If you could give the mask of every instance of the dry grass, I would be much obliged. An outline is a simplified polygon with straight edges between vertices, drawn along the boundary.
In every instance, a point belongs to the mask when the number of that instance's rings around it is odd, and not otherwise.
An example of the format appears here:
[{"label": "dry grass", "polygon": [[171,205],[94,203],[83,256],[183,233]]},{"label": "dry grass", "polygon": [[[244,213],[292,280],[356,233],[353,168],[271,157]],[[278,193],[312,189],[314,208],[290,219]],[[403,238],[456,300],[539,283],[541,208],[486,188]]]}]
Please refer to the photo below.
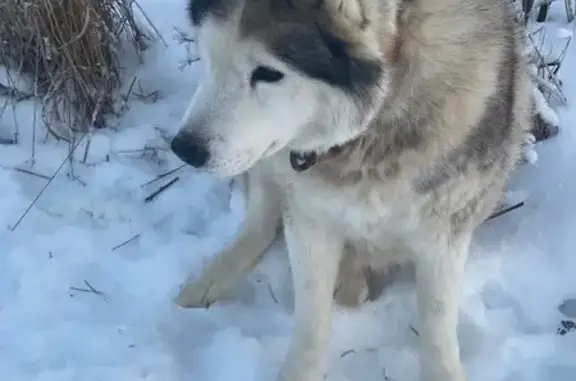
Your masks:
[{"label": "dry grass", "polygon": [[[545,96],[548,102],[556,101],[565,106],[569,103],[563,91],[561,82],[558,77],[559,72],[572,39],[569,35],[559,39],[563,46],[559,54],[545,53],[544,50],[545,41],[550,39],[546,32],[545,23],[539,23],[534,21],[535,17],[534,14],[538,12],[540,5],[546,0],[535,0],[532,8],[528,14],[525,14],[522,8],[522,0],[506,0],[516,14],[516,19],[523,26],[527,48],[527,57],[535,72],[533,78],[538,88]],[[567,18],[571,20],[572,14],[568,14],[568,5],[567,7]]]},{"label": "dry grass", "polygon": [[[16,72],[16,77],[25,75],[32,79],[34,95],[42,98],[42,118],[49,131],[59,137],[63,127],[76,131],[85,132],[89,127],[100,128],[104,126],[104,115],[114,111],[114,95],[121,84],[122,75],[119,57],[123,44],[131,42],[138,52],[146,48],[150,36],[135,20],[133,7],[138,5],[132,0],[0,0],[0,64]],[[17,89],[13,83],[4,87]]]}]

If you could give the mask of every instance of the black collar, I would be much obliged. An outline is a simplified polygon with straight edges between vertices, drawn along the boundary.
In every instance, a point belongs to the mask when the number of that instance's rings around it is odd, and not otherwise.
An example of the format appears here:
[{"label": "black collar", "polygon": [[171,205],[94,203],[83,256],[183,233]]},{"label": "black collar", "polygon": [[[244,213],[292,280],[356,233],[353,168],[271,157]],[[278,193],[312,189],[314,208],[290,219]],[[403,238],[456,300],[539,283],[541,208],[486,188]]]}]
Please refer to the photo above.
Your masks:
[{"label": "black collar", "polygon": [[292,151],[290,151],[290,163],[292,168],[297,172],[303,172],[311,167],[317,162],[318,156],[315,151],[303,153]]},{"label": "black collar", "polygon": [[343,146],[337,145],[333,146],[325,152],[320,154],[314,151],[300,152],[294,151],[290,151],[290,163],[292,168],[297,172],[301,172],[305,171],[322,160],[334,157],[340,154]]}]

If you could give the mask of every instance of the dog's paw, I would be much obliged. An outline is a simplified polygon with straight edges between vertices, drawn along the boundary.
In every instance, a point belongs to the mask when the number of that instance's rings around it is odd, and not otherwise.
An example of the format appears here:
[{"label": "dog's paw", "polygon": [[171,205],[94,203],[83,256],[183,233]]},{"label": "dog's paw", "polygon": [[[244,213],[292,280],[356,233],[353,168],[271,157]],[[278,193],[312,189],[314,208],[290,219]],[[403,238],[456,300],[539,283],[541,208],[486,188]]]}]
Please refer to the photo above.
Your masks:
[{"label": "dog's paw", "polygon": [[352,253],[348,253],[342,259],[339,266],[339,270],[333,294],[333,298],[336,303],[344,307],[351,308],[357,307],[365,301],[366,301],[369,295],[369,291],[367,275],[367,268],[358,261],[357,256]]},{"label": "dog's paw", "polygon": [[523,138],[521,162],[532,164],[536,164],[538,157],[535,147],[536,141],[536,137],[531,133],[525,133]]},{"label": "dog's paw", "polygon": [[333,296],[335,302],[341,306],[348,308],[355,308],[368,301],[372,301],[376,300],[383,294],[387,287],[395,281],[400,273],[397,271],[403,268],[401,264],[391,263],[378,268],[373,268],[369,266],[364,266],[360,268],[341,267]]},{"label": "dog's paw", "polygon": [[357,307],[368,299],[369,294],[369,290],[366,276],[360,273],[360,276],[349,278],[337,284],[333,295],[335,302],[344,307],[351,308]]},{"label": "dog's paw", "polygon": [[216,301],[220,293],[214,288],[212,283],[204,282],[189,282],[184,285],[174,300],[176,304],[184,308],[207,308]]},{"label": "dog's paw", "polygon": [[533,121],[532,128],[531,132],[537,142],[549,139],[558,135],[559,131],[559,126],[555,116],[554,118],[542,112],[537,112],[533,117]]}]

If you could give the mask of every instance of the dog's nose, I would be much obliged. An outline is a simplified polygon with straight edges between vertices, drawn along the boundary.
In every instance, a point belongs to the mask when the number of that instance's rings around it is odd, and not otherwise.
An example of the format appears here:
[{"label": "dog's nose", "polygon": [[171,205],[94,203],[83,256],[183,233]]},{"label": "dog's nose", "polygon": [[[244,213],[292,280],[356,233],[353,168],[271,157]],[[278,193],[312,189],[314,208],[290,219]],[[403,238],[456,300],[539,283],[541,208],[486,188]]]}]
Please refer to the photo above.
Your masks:
[{"label": "dog's nose", "polygon": [[204,142],[200,137],[190,134],[177,134],[173,139],[171,143],[171,150],[184,162],[196,168],[199,168],[203,166],[208,162],[210,154]]}]

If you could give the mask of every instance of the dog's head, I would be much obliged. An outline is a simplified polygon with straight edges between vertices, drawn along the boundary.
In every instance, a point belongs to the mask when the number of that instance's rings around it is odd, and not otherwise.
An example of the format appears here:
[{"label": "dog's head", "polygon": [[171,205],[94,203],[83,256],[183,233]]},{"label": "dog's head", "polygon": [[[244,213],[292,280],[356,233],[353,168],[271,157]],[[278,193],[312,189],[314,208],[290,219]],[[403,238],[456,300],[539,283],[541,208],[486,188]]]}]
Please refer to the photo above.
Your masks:
[{"label": "dog's head", "polygon": [[198,51],[207,71],[195,93],[172,143],[172,149],[181,160],[195,167],[225,176],[236,175],[250,168],[260,159],[272,155],[284,148],[300,152],[311,151],[321,152],[355,138],[364,132],[388,93],[388,79],[392,66],[389,59],[396,31],[397,0],[189,0],[189,14],[196,33]]}]

